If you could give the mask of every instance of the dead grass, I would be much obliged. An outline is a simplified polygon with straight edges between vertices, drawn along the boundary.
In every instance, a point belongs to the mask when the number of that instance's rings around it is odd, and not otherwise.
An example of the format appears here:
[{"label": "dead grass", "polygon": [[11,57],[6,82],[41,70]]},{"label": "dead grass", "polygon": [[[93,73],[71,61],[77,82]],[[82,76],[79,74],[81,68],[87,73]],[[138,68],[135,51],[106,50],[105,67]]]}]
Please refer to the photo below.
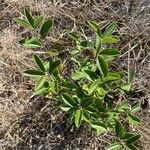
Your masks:
[{"label": "dead grass", "polygon": [[45,0],[37,1],[29,0],[0,0],[0,81],[0,149],[5,150],[24,150],[31,149],[46,150],[51,149],[55,150],[72,149],[83,149],[90,150],[105,149],[106,145],[110,143],[113,135],[109,134],[98,137],[83,128],[75,133],[71,133],[69,130],[69,126],[64,115],[60,111],[55,108],[56,103],[52,101],[44,100],[41,98],[36,98],[31,96],[33,82],[30,80],[22,76],[22,72],[27,68],[33,66],[32,61],[32,55],[35,51],[23,49],[18,43],[22,29],[12,20],[19,15],[24,6],[30,7],[33,11],[44,15],[44,16],[54,18],[56,27],[48,38],[47,43],[50,48],[56,48],[61,50],[69,48],[71,43],[66,35],[69,30],[77,31],[79,34],[83,34],[85,38],[92,38],[91,31],[87,28],[86,21],[89,20],[95,20],[103,25],[107,25],[110,21],[114,20],[118,21],[118,33],[121,38],[121,41],[117,47],[121,50],[122,54],[116,63],[124,72],[127,72],[129,68],[135,70],[136,75],[133,85],[133,94],[129,96],[129,100],[134,103],[139,102],[142,108],[140,115],[143,122],[141,125],[133,129],[137,130],[142,133],[143,137],[140,144],[141,146],[140,150],[146,150],[150,149],[149,139],[150,131],[150,111],[149,106],[150,96],[149,98],[150,88],[149,84],[150,82],[150,38],[149,40],[150,32],[150,5],[149,0],[85,0],[82,2],[78,0],[71,2],[72,1],[52,0],[51,1]]}]

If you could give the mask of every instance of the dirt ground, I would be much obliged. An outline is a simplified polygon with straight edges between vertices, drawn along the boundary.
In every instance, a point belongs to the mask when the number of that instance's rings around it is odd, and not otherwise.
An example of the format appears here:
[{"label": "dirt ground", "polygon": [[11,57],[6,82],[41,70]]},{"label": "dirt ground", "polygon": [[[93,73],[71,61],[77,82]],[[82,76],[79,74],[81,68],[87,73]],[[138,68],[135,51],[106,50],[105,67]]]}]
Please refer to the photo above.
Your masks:
[{"label": "dirt ground", "polygon": [[111,142],[113,135],[107,134],[101,136],[97,136],[93,133],[89,132],[87,128],[84,126],[74,133],[70,132],[68,124],[64,115],[60,110],[56,109],[54,101],[45,100],[40,97],[32,97],[32,90],[34,83],[33,81],[22,76],[22,72],[28,68],[33,66],[32,54],[41,52],[45,50],[39,50],[37,51],[24,49],[18,42],[24,29],[17,25],[14,19],[19,16],[24,7],[30,7],[34,14],[41,14],[48,18],[53,18],[55,21],[55,27],[48,37],[47,41],[49,48],[63,50],[68,49],[72,46],[72,42],[67,36],[68,31],[76,31],[80,34],[83,34],[87,38],[92,38],[91,32],[86,23],[89,20],[94,20],[102,25],[106,25],[114,20],[118,21],[118,28],[117,33],[121,39],[117,46],[117,47],[122,53],[118,60],[116,60],[116,65],[118,68],[126,73],[130,69],[135,71],[135,77],[133,84],[132,91],[128,97],[128,101],[132,103],[139,103],[141,106],[141,110],[138,114],[143,122],[140,125],[132,127],[134,131],[137,131],[142,134],[142,138],[139,144],[140,150],[150,150],[150,94],[150,13],[150,0],[0,0],[0,149],[3,150],[104,150],[109,143]]}]

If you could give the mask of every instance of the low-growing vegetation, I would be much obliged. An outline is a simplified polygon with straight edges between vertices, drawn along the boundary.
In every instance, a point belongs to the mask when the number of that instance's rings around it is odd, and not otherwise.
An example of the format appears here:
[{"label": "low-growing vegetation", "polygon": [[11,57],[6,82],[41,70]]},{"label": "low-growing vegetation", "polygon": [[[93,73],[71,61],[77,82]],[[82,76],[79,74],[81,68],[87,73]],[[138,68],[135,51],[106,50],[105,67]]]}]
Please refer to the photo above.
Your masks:
[{"label": "low-growing vegetation", "polygon": [[[131,106],[127,99],[122,96],[124,93],[128,94],[132,87],[132,83],[134,76],[134,72],[129,69],[127,78],[121,70],[112,70],[111,64],[120,55],[120,51],[111,47],[115,44],[120,41],[119,37],[114,33],[117,27],[117,22],[112,22],[106,27],[102,27],[94,21],[88,21],[87,24],[92,31],[95,37],[95,40],[88,40],[74,32],[67,33],[68,35],[73,41],[75,45],[73,48],[67,51],[70,55],[70,59],[74,66],[70,70],[71,74],[64,75],[64,71],[66,68],[66,62],[59,58],[60,50],[48,50],[46,53],[48,58],[44,60],[36,54],[34,54],[34,61],[37,67],[38,68],[31,68],[23,73],[25,76],[33,78],[35,81],[33,95],[41,95],[47,98],[51,101],[56,101],[61,110],[65,112],[71,125],[71,131],[73,132],[79,129],[81,125],[86,123],[91,131],[92,132],[96,131],[98,135],[108,132],[112,132],[116,135],[112,143],[106,147],[109,150],[115,150],[125,148],[133,150],[138,149],[136,143],[142,135],[128,130],[125,124],[135,125],[141,122],[139,118],[133,114],[140,109],[139,105]],[[31,12],[27,9],[25,9],[21,18],[17,18],[16,21],[22,26],[31,31],[31,35],[24,38],[20,41],[21,45],[27,48],[37,49],[43,47],[45,39],[48,33],[53,27],[55,25],[52,19],[46,19],[42,16],[33,16]]]}]

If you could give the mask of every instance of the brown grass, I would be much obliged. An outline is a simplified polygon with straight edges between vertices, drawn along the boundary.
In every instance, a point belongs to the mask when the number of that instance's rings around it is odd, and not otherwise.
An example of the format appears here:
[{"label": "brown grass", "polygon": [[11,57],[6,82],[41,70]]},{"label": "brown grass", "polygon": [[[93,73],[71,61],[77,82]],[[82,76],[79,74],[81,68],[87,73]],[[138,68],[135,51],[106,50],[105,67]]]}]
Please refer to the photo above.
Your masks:
[{"label": "brown grass", "polygon": [[133,128],[133,130],[138,130],[143,136],[143,137],[140,143],[141,150],[146,150],[150,149],[149,140],[150,142],[150,111],[149,106],[150,96],[149,98],[150,88],[149,84],[150,82],[150,38],[149,40],[150,32],[150,5],[149,0],[92,0],[74,1],[50,0],[32,1],[34,0],[0,0],[0,149],[5,150],[24,150],[31,149],[46,150],[51,149],[55,150],[68,149],[83,149],[90,150],[105,149],[107,144],[109,144],[113,136],[114,135],[108,134],[101,136],[95,136],[95,134],[87,131],[87,128],[82,128],[74,133],[69,132],[69,125],[65,117],[61,112],[55,108],[56,103],[52,101],[44,100],[42,98],[32,97],[32,93],[33,81],[23,77],[22,73],[25,69],[33,66],[32,55],[36,51],[23,49],[18,43],[21,35],[20,34],[23,30],[15,23],[14,18],[20,15],[20,13],[25,6],[29,6],[32,10],[45,16],[54,18],[56,26],[48,38],[47,43],[52,48],[56,48],[60,50],[67,49],[70,47],[71,42],[66,36],[68,31],[72,30],[84,35],[87,38],[91,38],[91,31],[87,28],[86,21],[89,20],[97,20],[101,25],[106,25],[113,20],[118,21],[118,33],[121,38],[121,41],[117,47],[121,50],[122,54],[115,64],[126,73],[130,69],[135,70],[135,79],[133,83],[133,94],[128,98],[132,103],[136,102],[140,103],[142,109],[140,113],[141,119],[143,121],[141,125]]}]

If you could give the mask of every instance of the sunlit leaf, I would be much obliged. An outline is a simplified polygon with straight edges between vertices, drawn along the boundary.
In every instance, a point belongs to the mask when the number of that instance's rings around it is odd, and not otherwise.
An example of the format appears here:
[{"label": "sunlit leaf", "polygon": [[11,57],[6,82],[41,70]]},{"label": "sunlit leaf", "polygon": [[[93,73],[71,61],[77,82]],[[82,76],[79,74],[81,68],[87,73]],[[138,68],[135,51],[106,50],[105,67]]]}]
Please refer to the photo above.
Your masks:
[{"label": "sunlit leaf", "polygon": [[78,129],[80,125],[82,120],[82,110],[78,109],[75,113],[75,125]]},{"label": "sunlit leaf", "polygon": [[107,131],[107,127],[104,123],[96,122],[92,122],[91,125],[92,128],[96,129],[97,133],[99,134]]},{"label": "sunlit leaf", "polygon": [[107,149],[108,150],[119,150],[123,147],[122,146],[121,144],[117,142],[113,142]]},{"label": "sunlit leaf", "polygon": [[39,25],[40,27],[40,25],[43,21],[44,17],[42,16],[37,16],[34,20],[34,26],[35,30]]},{"label": "sunlit leaf", "polygon": [[18,23],[22,26],[28,29],[33,29],[32,25],[26,21],[22,19],[17,18],[16,21]]},{"label": "sunlit leaf", "polygon": [[129,144],[135,143],[135,142],[141,138],[141,135],[135,135],[131,137],[126,140],[126,143]]},{"label": "sunlit leaf", "polygon": [[141,123],[140,119],[138,117],[131,114],[128,114],[128,119],[130,124],[136,124],[134,125]]},{"label": "sunlit leaf", "polygon": [[106,37],[102,38],[102,43],[118,43],[116,42],[120,41],[119,37],[115,36],[110,36],[112,37]]},{"label": "sunlit leaf", "polygon": [[35,85],[34,91],[35,90],[36,91],[40,89],[40,87],[41,89],[44,84],[46,80],[46,77],[44,76],[42,76],[37,82]]},{"label": "sunlit leaf", "polygon": [[131,84],[126,83],[122,85],[121,84],[121,89],[126,92],[129,92],[131,89]]},{"label": "sunlit leaf", "polygon": [[108,26],[107,27],[105,30],[103,34],[103,37],[107,37],[111,36],[113,32],[114,32],[117,27],[117,23],[115,22],[113,22]]}]

